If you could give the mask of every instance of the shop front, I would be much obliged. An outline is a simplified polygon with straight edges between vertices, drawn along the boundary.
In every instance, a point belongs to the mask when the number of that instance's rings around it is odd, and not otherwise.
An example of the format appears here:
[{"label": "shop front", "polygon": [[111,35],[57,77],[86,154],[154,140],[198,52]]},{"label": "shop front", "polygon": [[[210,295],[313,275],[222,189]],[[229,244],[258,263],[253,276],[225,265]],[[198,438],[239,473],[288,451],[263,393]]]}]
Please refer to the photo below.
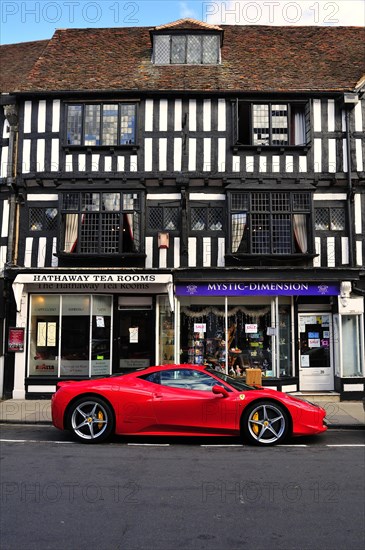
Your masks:
[{"label": "shop front", "polygon": [[[231,282],[217,283],[180,283],[176,285],[176,333],[179,338],[180,361],[198,364],[210,364],[235,376],[246,377],[250,369],[260,369],[263,385],[286,391],[333,391],[335,387],[335,376],[343,371],[340,361],[341,355],[335,352],[339,345],[338,332],[342,326],[343,336],[352,328],[351,335],[345,337],[351,342],[356,364],[355,370],[359,391],[363,385],[363,312],[359,305],[358,314],[350,322],[338,306],[342,288],[339,282],[256,282],[245,280],[241,282],[236,280]],[[335,332],[334,319],[337,327]]]},{"label": "shop front", "polygon": [[82,379],[130,371],[156,364],[162,352],[160,348],[160,317],[166,322],[173,314],[172,275],[157,273],[74,273],[30,273],[17,275],[13,283],[13,288],[17,310],[16,325],[25,329],[25,340],[22,352],[14,352],[15,370],[13,398],[36,397],[54,392],[57,381],[64,379]]}]

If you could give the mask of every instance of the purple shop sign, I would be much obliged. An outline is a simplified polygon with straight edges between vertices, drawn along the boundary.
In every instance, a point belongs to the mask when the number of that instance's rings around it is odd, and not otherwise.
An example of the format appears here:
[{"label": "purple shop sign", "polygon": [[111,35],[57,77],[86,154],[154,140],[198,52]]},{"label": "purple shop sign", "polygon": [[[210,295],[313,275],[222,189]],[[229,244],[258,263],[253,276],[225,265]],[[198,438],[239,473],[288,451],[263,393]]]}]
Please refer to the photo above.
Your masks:
[{"label": "purple shop sign", "polygon": [[176,290],[175,292],[177,296],[260,296],[264,295],[269,296],[281,295],[290,296],[294,295],[299,296],[336,296],[340,294],[340,289],[338,284],[332,284],[322,283],[318,284],[300,283],[295,282],[291,283],[285,282],[273,283],[259,282],[255,283],[251,282],[227,282],[225,283],[217,283],[199,284],[191,283],[187,285],[176,285]]}]

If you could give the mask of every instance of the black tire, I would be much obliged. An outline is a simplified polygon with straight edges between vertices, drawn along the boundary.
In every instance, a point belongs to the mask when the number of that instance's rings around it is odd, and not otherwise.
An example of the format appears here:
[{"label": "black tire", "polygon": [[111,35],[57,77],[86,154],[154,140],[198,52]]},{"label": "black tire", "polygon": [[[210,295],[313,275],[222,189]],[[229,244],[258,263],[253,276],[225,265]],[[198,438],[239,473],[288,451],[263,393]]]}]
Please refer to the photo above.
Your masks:
[{"label": "black tire", "polygon": [[263,446],[271,446],[283,442],[288,435],[290,425],[288,413],[283,406],[276,402],[264,400],[257,401],[247,407],[243,413],[241,423],[241,433],[244,439],[251,444]]},{"label": "black tire", "polygon": [[85,396],[80,398],[72,404],[68,414],[68,426],[75,439],[84,443],[98,443],[106,440],[114,430],[114,419],[113,412],[109,404],[101,398],[94,396]]}]

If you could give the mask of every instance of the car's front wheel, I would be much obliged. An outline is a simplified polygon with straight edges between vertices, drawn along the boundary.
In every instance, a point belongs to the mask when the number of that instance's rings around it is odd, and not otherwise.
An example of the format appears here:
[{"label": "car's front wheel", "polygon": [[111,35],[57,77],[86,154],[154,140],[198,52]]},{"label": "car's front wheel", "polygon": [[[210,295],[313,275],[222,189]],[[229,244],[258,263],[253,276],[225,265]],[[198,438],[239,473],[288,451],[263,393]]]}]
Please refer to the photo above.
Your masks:
[{"label": "car's front wheel", "polygon": [[287,411],[278,403],[263,400],[248,406],[244,411],[241,423],[241,429],[243,438],[252,444],[265,446],[274,445],[284,441],[288,434],[290,425]]},{"label": "car's front wheel", "polygon": [[68,414],[68,425],[74,437],[80,441],[90,443],[97,443],[103,441],[109,437],[113,431],[114,427],[114,419],[112,410],[108,403],[101,398],[92,396],[84,396],[73,403]]}]

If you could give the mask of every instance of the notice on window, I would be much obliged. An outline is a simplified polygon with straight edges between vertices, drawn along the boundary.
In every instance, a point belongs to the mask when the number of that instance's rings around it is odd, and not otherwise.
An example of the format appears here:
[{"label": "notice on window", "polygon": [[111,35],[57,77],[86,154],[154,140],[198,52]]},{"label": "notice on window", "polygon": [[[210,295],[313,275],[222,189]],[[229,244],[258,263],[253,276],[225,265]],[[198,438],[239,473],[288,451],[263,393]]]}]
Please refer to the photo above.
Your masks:
[{"label": "notice on window", "polygon": [[132,343],[138,343],[139,332],[139,328],[137,327],[133,327],[129,328],[129,342]]},{"label": "notice on window", "polygon": [[194,333],[205,333],[206,331],[206,323],[194,323]]},{"label": "notice on window", "polygon": [[309,359],[309,355],[301,355],[301,366],[304,367],[308,367],[310,366]]},{"label": "notice on window", "polygon": [[47,322],[38,322],[37,327],[37,346],[40,347],[45,347],[46,345]]},{"label": "notice on window", "polygon": [[50,322],[48,323],[47,332],[47,346],[50,347],[55,347],[56,345],[56,323],[54,322]]},{"label": "notice on window", "polygon": [[329,315],[323,315],[322,318],[322,327],[329,327]]},{"label": "notice on window", "polygon": [[309,338],[308,341],[308,347],[311,348],[319,348],[320,346],[320,339],[318,338]]},{"label": "notice on window", "polygon": [[96,326],[102,328],[106,327],[105,326],[104,317],[102,316],[96,316]]},{"label": "notice on window", "polygon": [[257,329],[257,324],[245,324],[245,333],[250,333],[254,334],[258,332]]}]

